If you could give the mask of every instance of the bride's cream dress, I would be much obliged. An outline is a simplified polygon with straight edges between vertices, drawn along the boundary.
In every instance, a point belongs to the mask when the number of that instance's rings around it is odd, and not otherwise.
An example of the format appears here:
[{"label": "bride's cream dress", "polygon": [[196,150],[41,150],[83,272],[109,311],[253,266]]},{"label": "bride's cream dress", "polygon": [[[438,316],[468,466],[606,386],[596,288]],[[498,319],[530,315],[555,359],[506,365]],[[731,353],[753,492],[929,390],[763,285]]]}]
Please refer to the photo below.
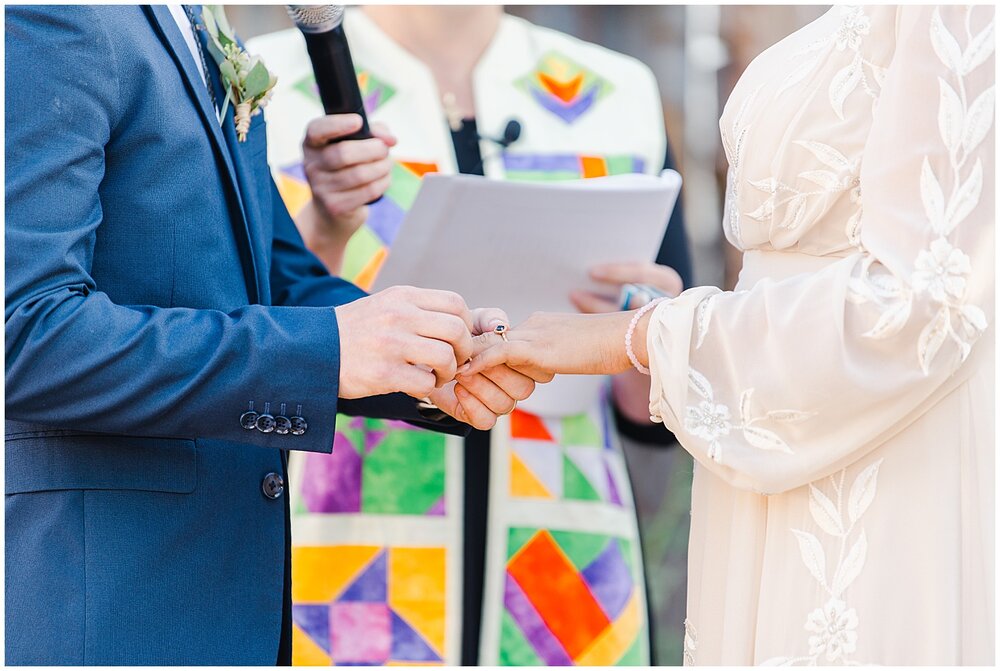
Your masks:
[{"label": "bride's cream dress", "polygon": [[757,57],[739,82],[722,116],[722,135],[731,166],[725,227],[728,239],[746,253],[736,292],[697,287],[655,310],[649,332],[653,388],[650,412],[664,421],[697,460],[692,509],[686,662],[701,664],[992,664],[994,659],[994,61],[993,7],[871,7],[860,9],[837,8]]}]

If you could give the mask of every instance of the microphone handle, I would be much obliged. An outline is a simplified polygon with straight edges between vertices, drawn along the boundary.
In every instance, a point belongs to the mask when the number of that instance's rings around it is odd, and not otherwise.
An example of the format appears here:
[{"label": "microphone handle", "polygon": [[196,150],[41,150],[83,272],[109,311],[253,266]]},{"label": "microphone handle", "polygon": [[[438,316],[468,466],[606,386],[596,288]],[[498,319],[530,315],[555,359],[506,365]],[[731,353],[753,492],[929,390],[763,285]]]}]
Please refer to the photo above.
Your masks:
[{"label": "microphone handle", "polygon": [[354,67],[342,25],[339,25],[330,32],[314,34],[304,33],[308,51],[312,62],[321,100],[326,114],[359,114],[362,119],[362,128],[352,135],[339,138],[335,141],[365,139],[373,137],[370,130]]}]

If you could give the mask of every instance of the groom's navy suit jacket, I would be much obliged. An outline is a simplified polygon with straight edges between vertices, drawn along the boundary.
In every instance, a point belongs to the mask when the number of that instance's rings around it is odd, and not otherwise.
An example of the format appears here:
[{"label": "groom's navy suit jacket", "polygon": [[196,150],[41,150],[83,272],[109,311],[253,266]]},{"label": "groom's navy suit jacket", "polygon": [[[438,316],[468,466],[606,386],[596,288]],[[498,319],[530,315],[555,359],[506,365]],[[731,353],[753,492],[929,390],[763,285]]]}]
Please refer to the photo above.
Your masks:
[{"label": "groom's navy suit jacket", "polygon": [[[223,124],[218,121],[196,64],[167,8],[62,6],[6,9],[6,475],[6,662],[37,664],[275,663],[281,626],[287,499],[265,497],[261,484],[271,472],[286,478],[283,450],[331,451],[337,411],[420,421],[412,399],[399,395],[338,403],[339,341],[334,306],[363,296],[359,288],[330,276],[305,248],[269,176],[263,116],[255,116],[245,143],[236,142],[231,111]],[[244,429],[239,420],[252,399],[257,411],[300,413],[309,425],[303,436]],[[462,432],[466,427],[452,424],[437,427]]]}]

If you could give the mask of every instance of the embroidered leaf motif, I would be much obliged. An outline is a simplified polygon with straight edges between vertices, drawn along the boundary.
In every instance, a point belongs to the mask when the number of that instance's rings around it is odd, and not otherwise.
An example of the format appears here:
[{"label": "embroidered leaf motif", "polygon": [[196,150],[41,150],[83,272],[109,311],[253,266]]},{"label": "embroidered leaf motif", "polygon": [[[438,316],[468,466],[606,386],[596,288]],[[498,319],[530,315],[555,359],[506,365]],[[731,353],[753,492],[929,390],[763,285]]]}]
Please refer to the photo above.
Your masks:
[{"label": "embroidered leaf motif", "polygon": [[961,50],[957,42],[945,26],[941,17],[939,8],[935,8],[932,16],[930,34],[932,46],[938,57],[945,66],[956,73],[960,71],[962,58]]},{"label": "embroidered leaf motif", "polygon": [[965,75],[971,72],[988,59],[993,52],[995,47],[994,28],[994,22],[990,21],[988,25],[977,35],[973,37],[962,56],[962,63],[961,74]]},{"label": "embroidered leaf motif", "polygon": [[869,62],[869,66],[872,72],[874,79],[880,90],[884,86],[885,76],[886,78],[887,69]]},{"label": "embroidered leaf motif", "polygon": [[787,204],[784,217],[779,225],[780,229],[794,229],[802,223],[806,211],[807,195],[801,194],[793,197]]},{"label": "embroidered leaf motif", "polygon": [[963,125],[961,144],[966,153],[971,153],[982,142],[992,125],[994,116],[995,96],[995,86],[991,86],[970,105]]},{"label": "embroidered leaf motif", "polygon": [[711,385],[703,375],[694,369],[689,369],[689,386],[705,400],[713,400],[713,393]]},{"label": "embroidered leaf motif", "polygon": [[810,573],[819,583],[825,587],[827,586],[825,575],[826,571],[825,556],[822,546],[819,541],[813,534],[792,528],[792,532],[798,541],[800,551],[803,561]]},{"label": "embroidered leaf motif", "polygon": [[948,307],[942,307],[931,321],[922,331],[918,340],[918,360],[925,375],[929,374],[930,366],[947,336],[949,317]]},{"label": "embroidered leaf motif", "polygon": [[776,421],[788,423],[792,423],[805,420],[815,415],[817,413],[791,410],[774,410],[766,413],[766,418]]},{"label": "embroidered leaf motif", "polygon": [[840,536],[844,534],[843,524],[840,512],[830,499],[819,489],[811,484],[809,485],[810,493],[809,508],[812,516],[817,525],[827,533],[836,536]]},{"label": "embroidered leaf motif", "polygon": [[955,331],[949,331],[948,335],[956,344],[959,348],[960,356],[960,361],[964,362],[971,352],[971,345],[960,337]]},{"label": "embroidered leaf motif", "polygon": [[759,180],[748,180],[748,183],[755,188],[766,193],[772,194],[776,192],[777,184],[776,180],[773,178],[767,178]]},{"label": "embroidered leaf motif", "polygon": [[846,226],[846,234],[849,242],[852,246],[859,247],[861,246],[861,241],[860,237],[861,233],[862,208],[858,208],[851,216],[848,220]]},{"label": "embroidered leaf motif", "polygon": [[715,299],[718,294],[716,294],[699,303],[697,310],[697,334],[696,349],[701,347],[707,334],[709,325],[713,310]]},{"label": "embroidered leaf motif", "polygon": [[938,180],[929,164],[927,156],[925,156],[922,165],[920,179],[920,190],[925,212],[931,224],[932,230],[939,234],[943,234],[945,228],[944,211],[944,196]]},{"label": "embroidered leaf motif", "polygon": [[855,89],[861,80],[862,70],[860,56],[859,54],[851,63],[835,74],[831,81],[829,89],[829,101],[835,113],[839,119],[844,120],[844,104],[847,98]]},{"label": "embroidered leaf motif", "polygon": [[745,426],[743,429],[743,435],[749,444],[759,449],[773,451],[779,451],[788,454],[794,454],[790,448],[778,435],[771,431],[753,426]]},{"label": "embroidered leaf motif", "polygon": [[827,190],[838,190],[843,188],[842,180],[834,173],[824,170],[814,170],[800,173],[800,177],[815,183]]},{"label": "embroidered leaf motif", "polygon": [[980,333],[986,329],[988,324],[986,316],[983,310],[977,306],[969,304],[963,306],[960,310],[960,314],[969,329],[970,327],[976,333]]},{"label": "embroidered leaf motif", "polygon": [[755,210],[746,214],[747,217],[760,221],[770,220],[774,212],[774,198],[772,197],[766,200],[762,205]]},{"label": "embroidered leaf motif", "polygon": [[742,393],[740,401],[740,415],[741,423],[746,424],[750,423],[752,416],[750,412],[750,404],[754,388],[749,388]]},{"label": "embroidered leaf motif", "polygon": [[957,93],[940,76],[938,79],[940,92],[939,97],[938,122],[940,135],[947,149],[952,152],[957,148],[961,139],[963,124],[963,106]]},{"label": "embroidered leaf motif", "polygon": [[877,322],[869,331],[864,334],[864,337],[875,339],[885,338],[895,334],[903,327],[909,318],[911,310],[911,301],[907,300],[901,300],[891,305],[886,309],[882,311]]},{"label": "embroidered leaf motif", "polygon": [[948,205],[945,215],[947,222],[947,233],[949,233],[968,216],[977,205],[979,201],[983,184],[982,165],[981,160],[977,158],[976,162],[968,177],[961,185]]},{"label": "embroidered leaf motif", "polygon": [[853,172],[853,163],[846,158],[840,151],[829,145],[816,141],[809,140],[805,141],[795,141],[795,143],[809,150],[819,161],[838,172]]},{"label": "embroidered leaf motif", "polygon": [[833,596],[839,598],[847,587],[855,580],[860,573],[866,560],[867,546],[866,534],[863,529],[858,538],[837,570],[830,591]]},{"label": "embroidered leaf motif", "polygon": [[879,298],[888,299],[896,299],[904,296],[903,283],[894,275],[888,272],[882,274],[868,275],[868,282],[874,292]]},{"label": "embroidered leaf motif", "polygon": [[872,502],[876,493],[878,472],[883,460],[880,459],[866,468],[855,478],[851,488],[848,500],[848,515],[852,524],[856,523],[866,511]]}]

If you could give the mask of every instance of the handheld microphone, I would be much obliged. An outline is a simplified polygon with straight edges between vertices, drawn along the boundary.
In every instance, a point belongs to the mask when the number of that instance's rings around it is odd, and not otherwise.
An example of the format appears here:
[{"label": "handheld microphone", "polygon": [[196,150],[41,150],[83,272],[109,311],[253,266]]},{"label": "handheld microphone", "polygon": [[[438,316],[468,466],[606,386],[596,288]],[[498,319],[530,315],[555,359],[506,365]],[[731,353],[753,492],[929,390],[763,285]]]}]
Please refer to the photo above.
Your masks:
[{"label": "handheld microphone", "polygon": [[288,5],[287,10],[291,19],[304,35],[323,107],[326,114],[345,114],[354,113],[360,115],[362,120],[362,128],[352,135],[339,138],[334,141],[365,139],[373,137],[370,130],[347,39],[343,26],[344,5]]}]

